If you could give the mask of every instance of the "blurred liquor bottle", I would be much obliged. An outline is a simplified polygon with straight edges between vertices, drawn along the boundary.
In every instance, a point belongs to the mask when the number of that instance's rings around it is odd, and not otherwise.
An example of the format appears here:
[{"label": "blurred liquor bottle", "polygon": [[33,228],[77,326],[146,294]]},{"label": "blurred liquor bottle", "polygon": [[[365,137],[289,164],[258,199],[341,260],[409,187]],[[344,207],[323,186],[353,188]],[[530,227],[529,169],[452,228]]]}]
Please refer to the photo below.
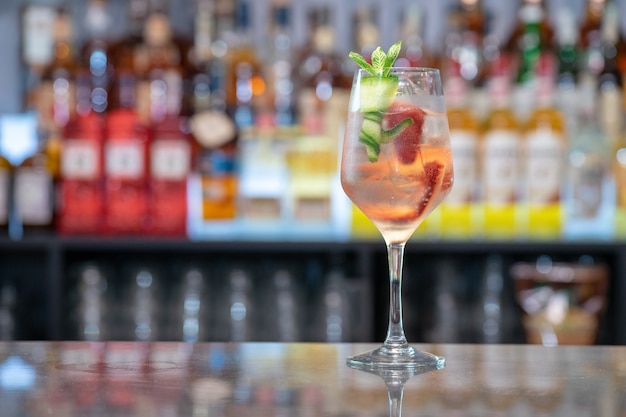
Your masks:
[{"label": "blurred liquor bottle", "polygon": [[533,109],[533,95],[538,63],[541,55],[545,54],[553,55],[553,32],[543,0],[524,0],[518,12],[516,26],[505,46],[505,50],[513,59],[513,67],[516,72],[515,87],[513,99],[516,116],[520,122],[526,122]]},{"label": "blurred liquor bottle", "polygon": [[566,237],[571,238],[587,238],[606,239],[612,237],[614,229],[615,187],[611,169],[611,154],[613,147],[606,132],[600,125],[598,114],[600,110],[597,105],[599,91],[593,86],[582,86],[579,94],[580,108],[578,116],[578,127],[569,140],[568,169],[565,215],[563,230]]},{"label": "blurred liquor bottle", "polygon": [[554,59],[549,55],[541,55],[536,72],[535,99],[535,108],[524,128],[521,167],[524,178],[522,192],[521,210],[519,218],[521,230],[526,230],[528,237],[553,239],[560,237],[562,225],[562,188],[564,177],[564,156],[568,147],[565,121],[562,114],[554,105],[556,71]]},{"label": "blurred liquor bottle", "polygon": [[152,140],[150,144],[150,169],[149,186],[151,221],[152,233],[157,235],[186,236],[187,208],[187,180],[191,171],[192,151],[191,137],[187,130],[187,121],[173,116],[154,126]]},{"label": "blurred liquor bottle", "polygon": [[520,179],[520,134],[518,121],[511,109],[511,71],[510,60],[504,54],[500,59],[494,62],[488,86],[489,93],[492,103],[491,109],[484,124],[484,132],[480,146],[480,190],[479,195],[484,207],[481,222],[484,226],[485,237],[510,239],[516,235],[516,206],[518,202],[518,187]]},{"label": "blurred liquor bottle", "polygon": [[423,21],[424,17],[422,8],[418,5],[412,3],[403,9],[398,19],[398,38],[403,40],[402,49],[398,58],[394,66],[401,67],[425,67],[437,65],[434,58],[427,50],[423,38],[423,29],[424,31]]},{"label": "blurred liquor bottle", "polygon": [[87,6],[86,27],[89,38],[82,48],[76,75],[76,113],[68,122],[62,131],[61,174],[59,182],[59,219],[57,227],[58,232],[64,234],[96,234],[101,232],[103,208],[103,189],[102,150],[104,135],[104,114],[109,104],[113,73],[113,66],[109,56],[108,43],[106,38],[109,27],[109,16],[106,2],[102,0],[91,0]]},{"label": "blurred liquor bottle", "polygon": [[544,53],[552,53],[553,47],[553,30],[550,24],[548,15],[543,0],[524,0],[518,11],[516,26],[513,31],[511,36],[506,44],[505,49],[511,53],[515,60],[515,65],[517,69],[516,83],[523,84],[534,79],[535,71],[539,61],[539,56]]},{"label": "blurred liquor bottle", "polygon": [[239,155],[241,164],[239,172],[239,206],[246,233],[268,237],[276,237],[288,232],[286,225],[287,218],[288,190],[289,173],[286,158],[285,140],[277,137],[271,127],[260,126],[241,135],[239,146]]},{"label": "blurred liquor bottle", "polygon": [[102,232],[102,219],[104,207],[103,176],[103,156],[104,118],[99,114],[90,112],[86,115],[78,117],[68,123],[63,131],[60,173],[60,177],[58,185],[58,218],[57,231],[61,234],[97,234]]},{"label": "blurred liquor bottle", "polygon": [[479,185],[479,124],[474,114],[470,109],[468,101],[468,81],[462,78],[459,71],[460,67],[458,65],[450,69],[452,73],[444,74],[444,85],[453,159],[455,170],[455,184],[451,192],[440,207],[440,221],[439,232],[442,237],[449,238],[467,238],[474,237],[482,231],[482,227],[476,214],[480,212],[480,203],[477,198],[477,192]]},{"label": "blurred liquor bottle", "polygon": [[[616,188],[615,220],[614,224],[616,237],[621,239],[626,236],[626,124],[622,123],[620,132],[613,149],[611,166]],[[626,89],[622,90],[624,102],[626,102]]]},{"label": "blurred liquor bottle", "polygon": [[[195,29],[197,69],[193,81],[194,87],[191,99],[193,111],[190,121],[191,134],[200,148],[194,160],[194,172],[189,191],[198,198],[190,200],[189,213],[189,234],[196,236],[204,236],[216,232],[216,222],[227,223],[237,216],[237,198],[238,180],[237,176],[238,142],[238,130],[234,120],[227,111],[225,78],[226,64],[224,57],[228,50],[228,36],[232,35],[233,25],[233,3],[218,2],[208,4],[198,3],[198,12],[204,15],[205,20],[196,23]],[[198,39],[205,39],[198,50]],[[215,31],[206,25],[215,24]]]},{"label": "blurred liquor bottle", "polygon": [[291,29],[291,14],[292,10],[289,4],[278,3],[272,6],[272,27],[270,51],[270,58],[266,59],[268,92],[270,96],[274,115],[275,125],[279,127],[294,125],[296,116],[296,108],[293,77],[295,72],[294,63],[294,47],[292,43]]},{"label": "blurred liquor bottle", "polygon": [[15,236],[34,233],[47,233],[53,231],[56,223],[55,196],[55,183],[58,173],[58,149],[56,145],[59,141],[57,134],[53,133],[49,136],[38,134],[33,126],[30,139],[25,136],[20,139],[29,140],[35,140],[37,144],[36,151],[14,167],[13,174],[13,196],[12,194],[14,212],[11,216],[15,226]]},{"label": "blurred liquor bottle", "polygon": [[[127,11],[128,29],[126,35],[118,40],[111,42],[110,47],[111,59],[115,70],[113,97],[121,93],[122,97],[117,98],[117,102],[130,99],[131,91],[134,102],[134,84],[137,74],[143,73],[149,64],[148,55],[143,45],[143,33],[144,23],[148,15],[149,7],[149,0],[129,0],[127,3]],[[132,82],[133,88],[123,88]]]},{"label": "blurred liquor bottle", "polygon": [[[77,75],[77,87],[78,103],[77,114],[82,115],[92,111],[96,113],[104,113],[108,107],[114,67],[111,57],[108,36],[111,26],[111,19],[108,8],[107,0],[90,0],[87,6],[87,12],[85,18],[85,28],[89,38],[81,48],[79,69]],[[81,100],[82,96],[86,98]]]},{"label": "blurred liquor bottle", "polygon": [[296,62],[301,63],[295,76],[298,101],[298,121],[305,129],[316,131],[319,125],[333,137],[337,136],[336,127],[327,126],[326,114],[331,98],[340,98],[342,92],[349,91],[352,81],[352,74],[347,74],[344,69],[345,60],[335,52],[335,33],[330,19],[331,15],[328,5],[310,7],[308,14],[308,31],[307,42],[297,55]]},{"label": "blurred liquor bottle", "polygon": [[562,113],[566,121],[568,137],[574,133],[577,125],[578,109],[578,102],[577,98],[578,92],[580,69],[580,49],[578,45],[579,36],[576,19],[572,11],[567,8],[561,8],[556,18],[556,29],[557,67],[555,99],[555,105]]},{"label": "blurred liquor bottle", "polygon": [[602,70],[604,65],[604,59],[602,51],[602,26],[602,22],[605,14],[606,6],[606,0],[587,0],[583,19],[579,29],[579,43],[581,50],[580,64],[581,70],[581,83],[588,82],[592,83],[597,82],[598,76]]},{"label": "blurred liquor bottle", "polygon": [[[21,17],[21,59],[25,73],[25,87],[24,108],[33,110],[42,108],[39,103],[44,97],[41,85],[44,70],[52,61],[54,57],[54,43],[55,39],[54,32],[57,10],[53,5],[30,4],[24,7]],[[48,95],[53,91],[47,91]]]},{"label": "blurred liquor bottle", "polygon": [[76,115],[77,106],[76,77],[79,64],[77,52],[74,47],[74,27],[72,17],[68,10],[58,9],[55,17],[53,35],[54,43],[52,61],[43,70],[41,83],[39,87],[37,108],[39,118],[37,146],[35,153],[24,160],[14,171],[13,196],[17,214],[24,232],[39,230],[50,231],[55,228],[56,218],[55,200],[56,196],[56,182],[59,176],[60,164],[60,142],[63,130]]},{"label": "blurred liquor bottle", "polygon": [[184,83],[189,81],[189,76],[192,71],[184,57],[187,48],[181,44],[184,40],[174,38],[168,17],[163,10],[152,10],[148,17],[144,31],[144,44],[148,51],[150,60],[145,73],[141,76],[139,101],[147,106],[147,113],[142,113],[142,119],[148,119],[151,127],[151,135],[148,147],[149,154],[148,201],[151,233],[158,235],[184,236],[186,232],[187,200],[187,177],[191,171],[192,145],[188,125],[189,109],[184,109]]},{"label": "blurred liquor bottle", "polygon": [[371,55],[374,50],[379,44],[379,29],[378,16],[380,16],[376,7],[372,4],[359,4],[353,12],[352,21],[352,50],[359,53],[371,63]]},{"label": "blurred liquor bottle", "polygon": [[606,0],[587,0],[585,6],[584,14],[579,29],[580,47],[587,51],[594,47],[598,48],[601,42],[601,26],[603,17],[605,10]]},{"label": "blurred liquor bottle", "polygon": [[148,201],[147,194],[147,161],[148,131],[146,127],[138,123],[136,114],[129,110],[110,113],[107,119],[106,136],[104,148],[105,186],[105,232],[109,234],[140,234],[145,232],[147,228]]},{"label": "blurred liquor bottle", "polygon": [[263,66],[255,50],[253,30],[251,23],[252,7],[258,4],[245,0],[237,0],[235,7],[235,35],[228,45],[228,52],[224,58],[226,67],[224,72],[225,84],[225,98],[228,111],[233,117],[238,127],[243,128],[256,124],[256,115],[263,105],[266,105],[267,93],[266,83],[263,74]]},{"label": "blurred liquor bottle", "polygon": [[76,91],[75,80],[78,64],[76,53],[74,49],[74,34],[72,16],[65,10],[60,9],[57,13],[54,23],[53,37],[54,39],[53,58],[49,65],[43,70],[37,108],[40,119],[40,129],[46,132],[58,131],[64,127],[74,115],[76,110]]},{"label": "blurred liquor bottle", "polygon": [[620,60],[623,60],[626,53],[626,43],[621,35],[619,15],[613,2],[608,2],[605,7],[601,29],[601,40],[602,66],[597,78],[599,89],[599,99],[598,103],[599,111],[596,115],[599,119],[601,125],[609,139],[611,146],[614,146],[621,129],[623,109],[622,93],[623,85],[623,68],[620,68]]}]

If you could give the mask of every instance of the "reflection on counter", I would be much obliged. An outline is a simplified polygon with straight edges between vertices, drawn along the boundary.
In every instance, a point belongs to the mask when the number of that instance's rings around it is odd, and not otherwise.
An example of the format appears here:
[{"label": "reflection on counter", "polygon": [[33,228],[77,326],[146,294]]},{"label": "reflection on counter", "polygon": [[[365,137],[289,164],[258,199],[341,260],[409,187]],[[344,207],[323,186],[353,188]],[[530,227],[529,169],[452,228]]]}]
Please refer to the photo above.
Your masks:
[{"label": "reflection on counter", "polygon": [[[372,346],[320,344],[201,344],[175,343],[66,343],[52,344],[36,343],[0,344],[0,396],[3,406],[3,416],[82,416],[89,415],[144,416],[196,416],[233,417],[252,415],[274,416],[301,415],[312,417],[333,416],[391,416],[386,383],[377,375],[350,369],[345,365],[345,356]],[[447,357],[446,368],[417,375],[405,380],[402,413],[406,416],[430,416],[449,415],[473,417],[486,415],[541,416],[585,415],[608,417],[622,417],[626,412],[626,365],[623,348],[596,347],[590,348],[553,348],[526,346],[509,346],[433,345],[426,348]]]}]

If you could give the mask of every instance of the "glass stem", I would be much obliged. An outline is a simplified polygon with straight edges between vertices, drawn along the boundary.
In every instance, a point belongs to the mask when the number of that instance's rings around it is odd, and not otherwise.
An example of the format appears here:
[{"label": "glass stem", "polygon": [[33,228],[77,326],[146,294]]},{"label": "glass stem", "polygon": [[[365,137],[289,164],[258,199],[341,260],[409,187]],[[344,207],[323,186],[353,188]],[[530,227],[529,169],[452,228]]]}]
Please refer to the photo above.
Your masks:
[{"label": "glass stem", "polygon": [[407,341],[404,333],[402,315],[402,305],[401,290],[403,262],[405,243],[391,243],[387,245],[389,271],[390,277],[390,303],[388,331],[385,342],[385,346],[395,348],[407,345]]},{"label": "glass stem", "polygon": [[403,396],[404,385],[403,384],[399,385],[388,385],[388,389],[389,407],[390,417],[401,417]]}]

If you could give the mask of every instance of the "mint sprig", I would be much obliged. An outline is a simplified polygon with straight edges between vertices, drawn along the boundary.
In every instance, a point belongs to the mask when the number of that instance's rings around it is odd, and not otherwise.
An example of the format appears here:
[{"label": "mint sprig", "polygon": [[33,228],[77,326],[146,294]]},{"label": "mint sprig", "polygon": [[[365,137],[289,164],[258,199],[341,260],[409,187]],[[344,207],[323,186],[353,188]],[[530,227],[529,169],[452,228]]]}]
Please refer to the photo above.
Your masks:
[{"label": "mint sprig", "polygon": [[403,41],[398,41],[390,46],[386,54],[379,45],[373,52],[371,57],[372,65],[360,54],[353,51],[349,53],[349,58],[353,60],[360,67],[368,72],[371,76],[377,76],[388,77],[395,61],[399,55]]},{"label": "mint sprig", "polygon": [[[361,93],[361,110],[364,114],[364,122],[358,139],[365,145],[368,158],[371,162],[377,162],[380,151],[380,146],[391,141],[394,136],[412,124],[412,118],[406,118],[394,126],[386,130],[382,127],[383,114],[392,102],[395,96],[398,80],[397,76],[391,74],[391,69],[401,50],[402,40],[391,45],[386,54],[380,46],[372,52],[371,64],[360,54],[356,52],[350,52],[348,57],[373,77],[362,78]],[[367,100],[367,105],[363,104]]]}]

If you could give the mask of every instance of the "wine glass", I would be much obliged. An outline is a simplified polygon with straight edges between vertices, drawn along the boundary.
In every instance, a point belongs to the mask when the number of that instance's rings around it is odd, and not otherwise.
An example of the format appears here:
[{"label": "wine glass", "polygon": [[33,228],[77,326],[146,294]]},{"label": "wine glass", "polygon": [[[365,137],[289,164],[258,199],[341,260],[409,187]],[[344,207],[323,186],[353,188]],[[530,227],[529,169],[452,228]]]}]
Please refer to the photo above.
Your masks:
[{"label": "wine glass", "polygon": [[403,257],[406,243],[418,226],[447,195],[453,185],[453,173],[448,124],[439,70],[432,68],[408,68],[394,67],[384,75],[373,75],[362,69],[356,70],[353,80],[341,161],[341,183],[346,194],[359,209],[373,222],[384,238],[387,247],[390,281],[390,305],[388,331],[383,345],[371,351],[351,356],[347,360],[350,366],[362,369],[403,369],[425,367],[443,367],[446,360],[435,355],[416,350],[407,343],[403,327],[401,290]]}]

